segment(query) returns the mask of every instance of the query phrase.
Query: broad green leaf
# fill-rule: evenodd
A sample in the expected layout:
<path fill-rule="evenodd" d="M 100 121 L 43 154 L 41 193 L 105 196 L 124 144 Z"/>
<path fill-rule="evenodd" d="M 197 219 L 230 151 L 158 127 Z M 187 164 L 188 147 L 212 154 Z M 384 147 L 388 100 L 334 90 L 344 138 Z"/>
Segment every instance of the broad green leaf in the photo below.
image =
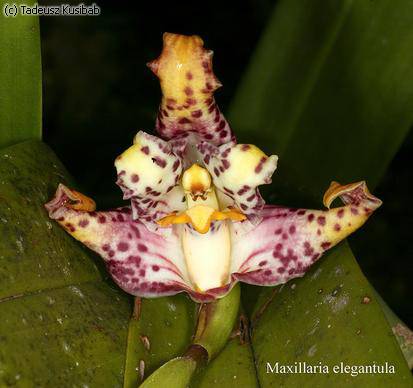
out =
<path fill-rule="evenodd" d="M 391 1 L 369 2 L 343 1 L 280 1 L 259 44 L 233 105 L 230 116 L 232 125 L 246 135 L 255 131 L 267 153 L 273 152 L 280 156 L 279 166 L 273 180 L 274 199 L 289 205 L 320 204 L 322 195 L 331 180 L 348 183 L 366 178 L 370 188 L 375 186 L 411 125 L 413 118 L 413 53 L 410 48 L 413 42 L 413 3 L 404 1 L 396 7 Z M 265 311 L 254 326 L 253 345 L 259 379 L 261 386 L 329 386 L 333 383 L 342 386 L 353 385 L 353 377 L 331 373 L 311 375 L 266 373 L 266 362 L 292 366 L 295 361 L 331 365 L 341 362 L 352 365 L 364 365 L 387 362 L 396 367 L 396 375 L 365 375 L 357 377 L 357 384 L 364 386 L 411 386 L 411 376 L 390 328 L 348 246 L 345 242 L 334 249 L 303 279 L 286 285 L 281 292 L 270 289 L 249 288 L 248 305 L 254 306 L 254 294 L 260 293 L 259 305 L 254 308 Z M 371 302 L 368 307 L 359 304 L 363 294 L 370 296 Z M 296 292 L 290 288 L 296 283 Z"/>
<path fill-rule="evenodd" d="M 42 131 L 42 102 L 41 93 L 42 89 L 41 72 L 41 61 L 39 23 L 37 16 L 19 14 L 15 17 L 4 17 L 4 9 L 7 3 L 18 8 L 20 4 L 34 5 L 35 0 L 9 2 L 5 0 L 0 0 L 0 91 L 0 148 L 14 144 L 24 140 L 35 138 L 40 139 Z"/>
<path fill-rule="evenodd" d="M 122 387 L 127 335 L 127 325 L 131 312 L 130 298 L 102 276 L 103 272 L 93 257 L 55 223 L 50 222 L 43 204 L 51 197 L 60 182 L 68 182 L 67 172 L 50 149 L 40 141 L 28 141 L 5 149 L 0 152 L 0 255 L 0 367 L 0 386 L 75 386 L 88 385 Z"/>
<path fill-rule="evenodd" d="M 409 368 L 401 356 L 399 347 L 390 328 L 384 318 L 378 301 L 375 297 L 370 286 L 355 262 L 348 245 L 345 241 L 330 253 L 303 278 L 262 293 L 252 316 L 252 321 L 254 326 L 252 343 L 254 348 L 259 379 L 262 387 L 294 386 L 307 387 L 355 386 L 368 387 L 411 387 L 412 380 Z M 305 368 L 304 364 L 329 368 L 327 373 L 284 373 L 280 371 L 282 366 L 295 366 Z M 355 368 L 367 366 L 387 367 L 388 373 L 381 373 L 364 371 L 356 376 L 343 368 Z M 279 372 L 270 372 L 276 368 L 278 362 Z"/>

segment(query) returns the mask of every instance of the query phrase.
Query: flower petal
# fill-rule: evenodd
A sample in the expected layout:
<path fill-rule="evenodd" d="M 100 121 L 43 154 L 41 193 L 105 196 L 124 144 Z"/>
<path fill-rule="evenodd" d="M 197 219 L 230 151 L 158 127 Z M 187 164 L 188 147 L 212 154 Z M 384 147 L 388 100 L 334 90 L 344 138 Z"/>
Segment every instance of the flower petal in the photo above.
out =
<path fill-rule="evenodd" d="M 179 137 L 186 137 L 193 133 L 202 139 L 217 145 L 230 142 L 235 142 L 235 138 L 229 125 L 217 106 L 213 97 L 213 92 L 221 85 L 213 73 L 212 68 L 212 51 L 204 50 L 202 39 L 198 36 L 188 36 L 166 33 L 162 36 L 164 45 L 160 57 L 148 64 L 149 68 L 159 77 L 163 96 L 156 123 L 156 129 L 161 136 L 167 139 Z"/>
<path fill-rule="evenodd" d="M 125 291 L 134 295 L 146 297 L 155 297 L 174 294 L 191 289 L 182 252 L 179 235 L 170 227 L 168 239 L 147 229 L 143 223 L 132 220 L 130 206 L 105 212 L 86 211 L 82 209 L 87 197 L 80 198 L 78 193 L 60 184 L 54 198 L 45 205 L 50 217 L 55 220 L 70 234 L 96 252 L 104 259 L 108 270 L 116 283 Z"/>
<path fill-rule="evenodd" d="M 334 181 L 325 195 L 325 203 L 329 205 L 338 196 L 342 199 L 346 206 L 324 211 L 320 210 L 293 209 L 281 207 L 267 206 L 263 209 L 263 220 L 256 228 L 244 234 L 240 223 L 232 223 L 232 229 L 233 249 L 232 254 L 232 275 L 238 280 L 253 284 L 264 285 L 275 285 L 283 283 L 294 277 L 302 276 L 311 265 L 320 258 L 323 252 L 335 245 L 361 226 L 375 209 L 381 205 L 381 201 L 368 192 L 365 182 L 360 182 L 342 187 Z"/>
<path fill-rule="evenodd" d="M 268 157 L 259 149 L 256 146 L 248 144 L 226 144 L 216 147 L 210 144 L 204 142 L 198 145 L 198 149 L 202 156 L 206 167 L 213 178 L 213 182 L 216 187 L 234 201 L 236 207 L 240 209 L 248 218 L 251 222 L 258 223 L 260 219 L 259 215 L 261 210 L 264 206 L 264 201 L 259 192 L 257 187 L 262 184 L 271 183 L 271 177 L 276 168 L 278 157 L 274 155 Z"/>
<path fill-rule="evenodd" d="M 185 195 L 178 184 L 184 167 L 182 158 L 174 152 L 172 144 L 140 131 L 134 139 L 134 144 L 116 159 L 115 164 L 118 176 L 117 184 L 121 187 L 124 194 L 124 199 L 131 199 L 132 211 L 132 218 L 143 222 L 152 230 L 157 230 L 156 220 L 171 212 L 185 209 L 185 204 L 182 200 Z"/>

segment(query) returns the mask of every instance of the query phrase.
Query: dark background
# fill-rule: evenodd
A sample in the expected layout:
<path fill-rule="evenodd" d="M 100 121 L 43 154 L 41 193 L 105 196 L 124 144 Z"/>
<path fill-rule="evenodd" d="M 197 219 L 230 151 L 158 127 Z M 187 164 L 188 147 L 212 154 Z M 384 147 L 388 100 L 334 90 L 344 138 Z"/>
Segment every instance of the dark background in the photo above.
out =
<path fill-rule="evenodd" d="M 158 2 L 147 2 L 134 4 L 97 2 L 103 12 L 97 17 L 44 17 L 40 18 L 43 69 L 44 127 L 44 139 L 55 151 L 86 193 L 96 199 L 99 209 L 121 205 L 121 191 L 115 184 L 114 158 L 131 145 L 133 136 L 142 129 L 150 133 L 153 127 L 160 98 L 159 82 L 144 64 L 159 55 L 162 47 L 162 33 L 166 31 L 184 34 L 197 34 L 203 38 L 206 47 L 214 50 L 214 72 L 225 85 L 215 94 L 221 110 L 225 112 L 276 2 L 267 0 L 251 1 L 173 3 L 168 10 Z M 413 326 L 412 296 L 413 258 L 413 210 L 409 207 L 412 188 L 411 157 L 413 149 L 412 131 L 392 162 L 387 173 L 374 193 L 385 203 L 363 228 L 363 232 L 350 237 L 350 243 L 362 269 L 371 282 L 396 313 L 411 327 Z M 41 5 L 56 5 L 54 1 L 43 1 Z"/>

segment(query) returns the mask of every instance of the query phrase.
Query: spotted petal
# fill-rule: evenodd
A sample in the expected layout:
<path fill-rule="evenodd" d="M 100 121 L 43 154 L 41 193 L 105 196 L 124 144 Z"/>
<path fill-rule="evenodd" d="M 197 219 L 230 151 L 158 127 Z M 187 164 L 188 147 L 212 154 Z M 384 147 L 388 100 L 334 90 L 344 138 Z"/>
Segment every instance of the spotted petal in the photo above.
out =
<path fill-rule="evenodd" d="M 235 138 L 229 125 L 220 111 L 214 100 L 213 93 L 221 85 L 213 73 L 212 68 L 212 58 L 213 52 L 203 48 L 203 40 L 198 36 L 186 36 L 166 33 L 162 36 L 164 45 L 160 57 L 147 65 L 159 78 L 162 91 L 162 99 L 156 123 L 156 129 L 161 136 L 167 139 L 195 135 L 198 139 L 205 140 L 217 145 L 230 142 L 235 142 Z"/>
<path fill-rule="evenodd" d="M 95 204 L 91 199 L 61 184 L 58 188 L 54 198 L 45 205 L 50 217 L 55 220 L 72 236 L 100 255 L 104 260 L 109 273 L 117 284 L 125 291 L 133 295 L 144 297 L 157 297 L 176 294 L 182 292 L 188 292 L 192 299 L 199 302 L 208 302 L 223 296 L 229 292 L 234 283 L 201 292 L 195 290 L 189 278 L 187 268 L 183 254 L 181 238 L 181 225 L 169 229 L 170 233 L 166 236 L 148 230 L 143 223 L 132 219 L 130 206 L 103 212 L 94 212 Z"/>
<path fill-rule="evenodd" d="M 218 147 L 208 143 L 204 142 L 198 145 L 198 149 L 202 156 L 206 167 L 212 176 L 214 184 L 221 192 L 225 194 L 233 200 L 235 206 L 240 209 L 248 218 L 256 224 L 261 220 L 260 216 L 260 212 L 264 206 L 264 202 L 258 190 L 258 186 L 264 184 L 271 183 L 271 177 L 276 168 L 278 157 L 274 155 L 268 157 L 259 149 L 256 146 L 248 144 L 225 144 Z"/>
<path fill-rule="evenodd" d="M 302 276 L 313 263 L 327 250 L 335 245 L 362 225 L 374 210 L 381 205 L 381 201 L 368 192 L 365 182 L 359 182 L 344 187 L 333 181 L 323 200 L 327 208 L 338 195 L 347 206 L 326 210 L 291 209 L 283 207 L 265 206 L 262 212 L 263 220 L 256 228 L 244 234 L 241 224 L 232 223 L 232 238 L 233 242 L 232 259 L 232 269 L 233 277 L 244 282 L 260 285 L 275 285 L 284 283 L 292 278 Z"/>
<path fill-rule="evenodd" d="M 156 229 L 155 221 L 173 211 L 184 210 L 182 199 L 184 195 L 182 190 L 178 183 L 183 170 L 183 160 L 178 154 L 180 150 L 175 143 L 166 142 L 154 136 L 149 135 L 141 131 L 134 138 L 134 144 L 117 158 L 115 162 L 118 176 L 117 184 L 121 187 L 124 194 L 124 199 L 131 199 L 132 211 L 132 218 L 145 223 L 151 230 Z"/>
<path fill-rule="evenodd" d="M 80 210 L 85 207 L 83 198 L 79 198 L 79 193 L 69 189 L 63 185 L 59 185 L 54 198 L 46 206 L 50 217 L 58 222 L 71 235 L 99 254 L 105 261 L 108 270 L 117 284 L 126 291 L 132 294 L 149 297 L 175 294 L 190 287 L 178 236 L 174 232 L 166 238 L 148 230 L 142 222 L 132 220 L 130 206 L 105 212 L 100 212 Z"/>

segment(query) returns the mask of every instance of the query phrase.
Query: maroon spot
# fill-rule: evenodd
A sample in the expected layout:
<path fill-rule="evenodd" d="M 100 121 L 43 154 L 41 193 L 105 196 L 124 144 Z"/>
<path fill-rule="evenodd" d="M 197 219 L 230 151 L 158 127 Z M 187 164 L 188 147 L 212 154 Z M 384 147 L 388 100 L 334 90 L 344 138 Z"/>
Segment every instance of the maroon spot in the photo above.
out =
<path fill-rule="evenodd" d="M 206 155 L 204 159 L 204 162 L 207 164 L 209 164 L 210 159 L 210 155 Z"/>
<path fill-rule="evenodd" d="M 267 264 L 267 262 L 268 261 L 264 260 L 260 262 L 259 265 L 259 266 L 263 266 Z"/>
<path fill-rule="evenodd" d="M 145 246 L 147 245 L 142 244 L 138 244 L 138 246 L 137 247 L 140 252 L 147 252 L 148 250 L 149 249 Z"/>
<path fill-rule="evenodd" d="M 109 251 L 110 247 L 109 244 L 105 244 L 102 246 L 102 250 L 105 251 Z"/>
<path fill-rule="evenodd" d="M 191 105 L 195 105 L 197 102 L 197 100 L 193 98 L 187 98 L 186 100 L 186 104 L 189 105 L 184 107 L 187 108 Z"/>
<path fill-rule="evenodd" d="M 129 248 L 129 247 L 128 243 L 124 242 L 120 242 L 117 247 L 119 251 L 124 252 L 126 252 Z"/>
<path fill-rule="evenodd" d="M 221 130 L 225 127 L 226 123 L 225 120 L 221 120 L 217 128 L 217 130 Z"/>
<path fill-rule="evenodd" d="M 291 275 L 295 272 L 294 268 L 290 268 L 292 269 L 289 269 L 288 274 Z"/>
<path fill-rule="evenodd" d="M 212 140 L 213 139 L 213 135 L 211 134 L 205 134 L 204 138 L 207 140 Z"/>
<path fill-rule="evenodd" d="M 140 269 L 142 270 L 139 270 L 139 275 L 141 276 L 145 276 L 145 272 L 146 273 L 144 269 Z M 142 284 L 143 286 L 143 283 Z"/>
<path fill-rule="evenodd" d="M 283 267 L 279 267 L 277 270 L 277 272 L 281 274 L 285 272 L 285 268 Z"/>
<path fill-rule="evenodd" d="M 220 134 L 220 138 L 225 138 L 228 134 L 228 132 L 226 131 L 222 131 Z"/>
<path fill-rule="evenodd" d="M 242 144 L 241 149 L 242 151 L 246 151 L 250 149 L 250 145 L 248 144 Z"/>
<path fill-rule="evenodd" d="M 313 255 L 314 251 L 314 249 L 313 249 L 308 241 L 307 240 L 304 244 L 304 254 L 305 256 L 309 256 Z"/>
<path fill-rule="evenodd" d="M 168 98 L 167 97 L 166 102 L 168 105 L 172 105 L 176 104 L 176 100 L 172 98 Z"/>
<path fill-rule="evenodd" d="M 209 73 L 211 71 L 209 65 L 210 64 L 206 61 L 203 61 L 202 64 L 203 69 L 204 67 L 205 72 Z"/>
<path fill-rule="evenodd" d="M 152 270 L 156 272 L 159 271 L 160 267 L 157 265 L 153 265 L 152 268 Z"/>
<path fill-rule="evenodd" d="M 275 249 L 278 251 L 282 249 L 283 245 L 281 243 L 277 243 L 279 244 L 276 244 Z"/>
<path fill-rule="evenodd" d="M 191 122 L 188 118 L 184 117 L 180 119 L 179 119 L 178 123 L 180 124 L 184 124 L 191 123 Z"/>
<path fill-rule="evenodd" d="M 321 232 L 319 228 L 317 231 L 317 235 L 321 235 Z"/>
<path fill-rule="evenodd" d="M 166 161 L 163 159 L 159 157 L 156 157 L 152 158 L 152 161 L 160 167 L 163 168 L 167 167 L 166 166 Z"/>
<path fill-rule="evenodd" d="M 282 232 L 282 228 L 277 229 L 274 233 L 277 234 L 281 234 Z"/>
<path fill-rule="evenodd" d="M 335 224 L 334 229 L 334 230 L 338 232 L 339 231 L 341 230 L 341 226 L 339 224 Z"/>
<path fill-rule="evenodd" d="M 108 254 L 110 256 L 108 257 L 113 257 L 115 254 L 116 253 L 112 250 L 110 250 Z"/>
<path fill-rule="evenodd" d="M 316 253 L 318 254 L 313 255 L 312 260 L 311 258 L 312 262 L 313 262 L 317 260 L 319 258 L 320 254 Z"/>
<path fill-rule="evenodd" d="M 344 209 L 340 209 L 337 213 L 338 218 L 342 218 L 344 214 Z"/>
<path fill-rule="evenodd" d="M 216 166 L 214 169 L 214 173 L 218 178 L 220 174 L 218 169 Z"/>
<path fill-rule="evenodd" d="M 104 215 L 100 215 L 98 218 L 98 222 L 103 224 L 104 223 L 106 222 L 106 217 Z"/>
<path fill-rule="evenodd" d="M 304 210 L 300 210 L 297 212 L 298 213 L 296 214 L 301 216 L 305 214 L 307 212 Z"/>
<path fill-rule="evenodd" d="M 247 202 L 251 202 L 255 197 L 255 194 L 253 194 L 245 200 L 247 200 Z"/>
<path fill-rule="evenodd" d="M 129 234 L 127 235 L 129 239 L 132 239 L 133 237 L 131 233 L 127 233 Z"/>
<path fill-rule="evenodd" d="M 167 110 L 163 109 L 165 110 L 162 110 L 164 116 L 169 117 L 169 112 L 168 114 Z"/>
<path fill-rule="evenodd" d="M 329 242 L 324 242 L 321 244 L 321 248 L 325 250 L 329 248 L 331 245 L 331 243 Z"/>
<path fill-rule="evenodd" d="M 283 232 L 282 237 L 284 240 L 288 239 L 288 236 L 285 232 L 284 234 Z"/>
<path fill-rule="evenodd" d="M 86 227 L 89 223 L 89 221 L 87 220 L 82 220 L 79 222 L 79 226 L 82 227 Z"/>
<path fill-rule="evenodd" d="M 351 210 L 352 214 L 357 215 L 358 213 L 358 209 L 352 207 Z"/>
<path fill-rule="evenodd" d="M 124 219 L 123 215 L 119 214 L 117 215 L 117 219 L 119 222 L 123 222 L 124 220 Z"/>
<path fill-rule="evenodd" d="M 215 104 L 211 104 L 208 109 L 208 113 L 212 113 L 215 109 Z"/>
<path fill-rule="evenodd" d="M 193 77 L 192 73 L 188 71 L 186 74 L 186 77 L 188 80 L 192 80 Z"/>
<path fill-rule="evenodd" d="M 197 111 L 192 111 L 191 114 L 192 117 L 197 118 L 201 117 L 202 115 L 202 110 L 195 110 Z"/>
<path fill-rule="evenodd" d="M 314 218 L 314 214 L 309 214 L 307 218 L 309 222 L 312 222 Z"/>
<path fill-rule="evenodd" d="M 213 99 L 211 98 L 209 98 L 205 100 L 205 104 L 207 105 L 211 105 L 209 104 L 213 103 Z"/>
<path fill-rule="evenodd" d="M 179 159 L 178 159 L 174 162 L 173 167 L 173 172 L 175 172 L 178 168 L 180 163 Z"/>
<path fill-rule="evenodd" d="M 166 108 L 169 110 L 174 110 L 175 108 L 169 105 L 166 105 Z"/>
<path fill-rule="evenodd" d="M 234 192 L 226 187 L 224 187 L 223 190 L 232 195 L 234 195 Z"/>
<path fill-rule="evenodd" d="M 242 204 L 240 205 L 242 210 L 246 211 L 248 208 L 245 204 Z"/>
<path fill-rule="evenodd" d="M 185 86 L 184 93 L 188 96 L 189 96 L 193 95 L 193 91 L 192 88 L 191 88 L 187 86 L 186 88 Z"/>
<path fill-rule="evenodd" d="M 228 169 L 230 167 L 230 163 L 227 159 L 223 159 L 222 162 L 223 165 L 225 169 Z"/>
<path fill-rule="evenodd" d="M 323 216 L 319 216 L 317 219 L 318 224 L 322 226 L 324 226 L 326 222 L 326 218 Z"/>
<path fill-rule="evenodd" d="M 266 157 L 262 157 L 260 161 L 256 167 L 255 170 L 256 173 L 260 173 L 263 167 L 263 165 L 267 159 Z"/>
<path fill-rule="evenodd" d="M 147 146 L 145 146 L 141 148 L 141 150 L 144 154 L 148 155 L 150 151 L 149 152 L 149 147 Z"/>
<path fill-rule="evenodd" d="M 296 231 L 296 227 L 293 225 L 291 225 L 289 229 L 289 233 L 292 234 L 294 234 Z"/>
<path fill-rule="evenodd" d="M 272 274 L 272 271 L 270 270 L 266 270 L 264 273 L 264 275 L 268 276 Z"/>
<path fill-rule="evenodd" d="M 64 217 L 63 216 L 58 218 L 57 217 L 57 221 L 64 221 Z"/>
<path fill-rule="evenodd" d="M 139 176 L 136 174 L 132 174 L 131 179 L 131 180 L 133 183 L 137 183 L 139 180 Z"/>
<path fill-rule="evenodd" d="M 213 88 L 214 87 L 210 84 L 212 83 L 206 82 L 206 87 L 208 90 L 212 90 Z"/>

